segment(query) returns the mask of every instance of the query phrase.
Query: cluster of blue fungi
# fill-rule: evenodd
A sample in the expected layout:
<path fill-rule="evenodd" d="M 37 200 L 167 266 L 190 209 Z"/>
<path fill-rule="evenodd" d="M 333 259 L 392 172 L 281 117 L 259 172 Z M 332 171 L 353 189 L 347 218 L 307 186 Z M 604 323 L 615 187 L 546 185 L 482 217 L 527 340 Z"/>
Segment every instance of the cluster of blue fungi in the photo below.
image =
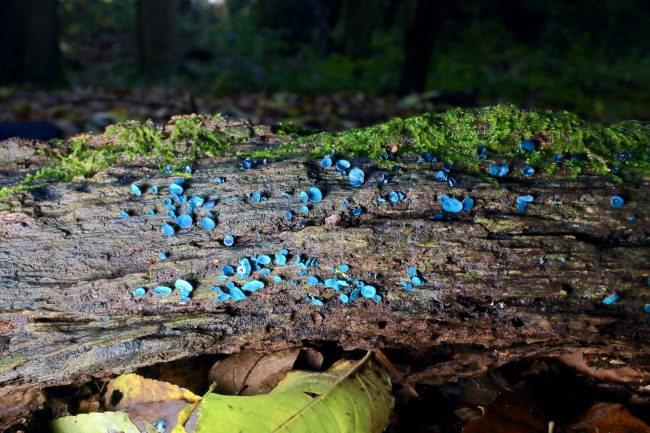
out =
<path fill-rule="evenodd" d="M 216 279 L 224 284 L 212 287 L 216 302 L 240 301 L 265 288 L 269 278 L 274 284 L 303 285 L 312 293 L 318 291 L 320 296 L 308 295 L 303 299 L 317 306 L 324 306 L 322 290 L 330 289 L 338 293 L 336 297 L 343 305 L 363 297 L 380 303 L 386 291 L 348 274 L 350 267 L 345 264 L 330 268 L 328 273 L 319 268 L 317 259 L 307 258 L 299 253 L 290 254 L 285 248 L 271 255 L 263 255 L 240 258 L 234 266 L 226 265 L 222 267 L 222 273 Z M 176 178 L 168 186 L 168 195 L 161 200 L 167 220 L 160 225 L 164 237 L 171 237 L 196 225 L 207 231 L 215 230 L 217 219 L 214 211 L 217 199 L 207 199 L 200 195 L 188 196 L 185 178 Z M 361 188 L 366 181 L 366 174 L 362 168 L 354 167 L 347 159 L 336 159 L 333 153 L 322 158 L 320 164 L 323 170 L 333 169 L 342 176 L 347 176 L 351 188 Z M 435 221 L 452 221 L 450 215 L 472 211 L 476 201 L 471 197 L 457 198 L 443 194 L 438 197 L 442 210 L 432 215 Z M 149 290 L 143 287 L 136 288 L 132 293 L 136 298 L 143 297 L 149 292 L 154 295 L 170 295 L 176 290 L 181 302 L 189 302 L 194 288 L 191 282 L 184 279 L 177 279 L 172 287 L 158 285 Z M 322 201 L 325 195 L 318 187 L 314 186 L 299 192 L 295 198 L 301 214 L 306 215 L 314 205 Z M 409 292 L 426 282 L 416 267 L 408 266 L 405 280 L 400 283 L 403 290 Z M 456 186 L 456 179 L 453 174 L 456 164 L 444 161 L 442 168 L 435 173 L 435 181 L 446 182 L 450 188 Z M 399 191 L 391 191 L 376 198 L 377 203 L 396 204 L 406 199 L 406 193 Z M 499 179 L 510 175 L 510 165 L 503 163 L 489 166 L 486 173 Z M 153 185 L 146 189 L 133 183 L 129 188 L 134 197 L 142 197 L 145 191 L 156 197 L 159 193 L 159 186 Z M 266 202 L 270 196 L 267 192 L 256 191 L 246 194 L 247 201 L 253 204 Z M 516 203 L 517 212 L 523 213 L 535 198 L 530 194 L 518 196 Z M 267 164 L 267 160 L 248 159 L 239 162 L 243 171 Z M 520 150 L 525 153 L 538 151 L 538 146 L 534 140 L 523 140 L 520 145 Z M 363 206 L 351 206 L 350 199 L 344 199 L 342 203 L 355 218 L 363 213 Z M 616 209 L 624 207 L 625 199 L 617 194 L 610 198 L 610 206 Z M 439 160 L 428 152 L 423 152 L 417 160 L 422 163 L 434 163 Z M 603 305 L 611 305 L 620 300 L 620 294 L 612 293 L 602 300 Z M 235 245 L 235 236 L 228 234 L 221 239 L 224 246 L 229 247 Z M 488 158 L 488 149 L 482 145 L 477 148 L 477 156 L 483 160 Z M 520 172 L 527 177 L 535 176 L 535 167 L 527 165 Z M 382 174 L 377 185 L 386 185 L 390 179 L 388 174 Z M 296 213 L 295 208 L 285 212 L 285 219 L 291 221 Z M 560 163 L 566 159 L 563 155 L 554 154 L 553 163 Z M 120 210 L 118 216 L 123 219 L 132 216 L 127 210 Z M 214 179 L 214 185 L 221 185 L 227 179 L 219 177 Z M 621 162 L 630 158 L 629 152 L 618 156 Z M 166 252 L 157 252 L 159 260 L 167 260 Z M 146 216 L 153 217 L 156 213 L 156 209 L 147 209 Z M 183 166 L 182 170 L 187 174 L 192 174 L 191 166 Z M 165 172 L 173 175 L 171 167 L 167 166 Z M 644 311 L 650 312 L 650 305 L 644 305 Z M 545 264 L 546 260 L 542 257 L 539 264 Z M 629 216 L 631 222 L 637 217 Z"/>

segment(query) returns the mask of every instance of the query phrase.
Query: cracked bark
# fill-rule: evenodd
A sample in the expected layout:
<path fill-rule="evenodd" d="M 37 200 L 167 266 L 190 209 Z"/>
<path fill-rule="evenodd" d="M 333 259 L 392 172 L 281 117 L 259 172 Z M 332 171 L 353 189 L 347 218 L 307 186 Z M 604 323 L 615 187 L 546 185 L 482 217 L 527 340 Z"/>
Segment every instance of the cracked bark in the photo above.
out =
<path fill-rule="evenodd" d="M 322 172 L 313 161 L 297 158 L 281 160 L 244 172 L 235 158 L 205 159 L 195 164 L 188 194 L 207 194 L 218 199 L 218 225 L 212 233 L 196 228 L 168 239 L 160 234 L 161 217 L 142 217 L 148 208 L 160 207 L 166 188 L 157 196 L 132 197 L 128 186 L 134 181 L 165 187 L 170 179 L 144 162 L 115 166 L 92 177 L 64 184 L 54 183 L 4 199 L 0 208 L 0 398 L 41 387 L 79 382 L 96 375 L 123 373 L 145 365 L 206 353 L 232 353 L 244 347 L 271 350 L 301 345 L 306 341 L 334 341 L 346 349 L 382 347 L 393 360 L 412 366 L 407 379 L 413 383 L 436 384 L 478 374 L 498 365 L 528 357 L 553 356 L 576 350 L 622 361 L 648 379 L 650 326 L 642 305 L 650 302 L 646 281 L 650 267 L 650 178 L 637 177 L 620 184 L 603 177 L 558 175 L 491 183 L 476 175 L 459 172 L 454 190 L 433 180 L 437 167 L 404 163 L 406 171 L 381 188 L 376 185 L 382 170 L 366 165 L 367 183 L 357 190 L 333 171 Z M 268 278 L 266 288 L 239 303 L 216 303 L 211 289 L 222 266 L 242 257 L 275 252 L 283 248 L 318 259 L 324 276 L 331 265 L 351 264 L 350 274 L 380 287 L 385 299 L 380 303 L 364 300 L 343 306 L 330 289 L 322 292 L 326 305 L 320 309 L 302 300 L 306 294 L 321 294 L 302 285 L 275 284 Z M 48 162 L 30 150 L 39 143 L 15 141 L 0 144 L 4 184 Z M 192 302 L 179 304 L 177 295 L 133 299 L 132 290 L 138 286 L 171 285 L 176 278 L 186 278 L 195 284 Z M 440 210 L 438 195 L 474 196 L 476 207 L 449 222 L 433 221 L 431 216 Z M 297 214 L 293 222 L 285 221 L 285 211 L 299 209 L 299 203 L 280 194 L 287 191 L 291 196 L 316 184 L 326 197 L 305 216 Z M 408 294 L 399 288 L 409 264 L 418 267 L 427 283 Z M 281 139 L 259 129 L 241 149 L 271 146 Z M 406 200 L 395 205 L 376 204 L 376 195 L 404 191 Z M 516 197 L 530 192 L 536 199 L 523 214 L 516 212 Z M 366 210 L 356 221 L 341 203 L 346 197 Z M 248 203 L 245 193 L 264 190 L 270 197 L 265 204 Z M 627 197 L 624 209 L 612 209 L 608 201 L 614 193 Z M 601 299 L 614 290 L 622 296 L 618 304 L 603 306 Z M 326 226 L 326 217 L 340 213 L 345 226 Z M 220 243 L 226 233 L 237 236 L 235 247 L 227 248 Z M 280 273 L 290 279 L 297 269 L 285 268 Z M 137 216 L 116 218 L 122 208 Z M 213 179 L 219 175 L 228 181 L 215 187 Z M 169 259 L 159 261 L 157 251 L 167 251 Z M 300 228 L 301 220 L 310 220 L 310 226 Z M 627 221 L 630 214 L 637 215 L 637 222 Z"/>

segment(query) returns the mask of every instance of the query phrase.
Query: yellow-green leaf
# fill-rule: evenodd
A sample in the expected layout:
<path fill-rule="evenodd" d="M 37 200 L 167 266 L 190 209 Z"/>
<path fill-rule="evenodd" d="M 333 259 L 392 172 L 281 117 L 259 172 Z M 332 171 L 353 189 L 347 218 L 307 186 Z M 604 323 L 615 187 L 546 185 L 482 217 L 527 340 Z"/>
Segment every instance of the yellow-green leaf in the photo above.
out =
<path fill-rule="evenodd" d="M 253 396 L 230 396 L 210 394 L 200 403 L 195 433 L 213 433 L 229 431 L 244 431 L 248 433 L 379 433 L 385 429 L 394 403 L 388 374 L 371 360 L 369 352 L 360 362 L 340 361 L 323 373 L 292 371 L 270 394 Z"/>
<path fill-rule="evenodd" d="M 105 433 L 109 432 L 132 433 L 141 433 L 138 429 L 130 420 L 126 413 L 118 412 L 106 412 L 102 413 L 96 413 L 82 414 L 75 416 L 67 416 L 52 421 L 51 426 L 52 433 Z"/>
<path fill-rule="evenodd" d="M 188 390 L 169 383 L 145 378 L 136 374 L 131 373 L 119 376 L 111 381 L 108 385 L 105 400 L 106 407 L 117 410 L 120 410 L 140 404 L 176 400 L 182 400 L 190 403 L 194 403 L 201 400 L 201 398 Z M 118 395 L 122 398 L 117 399 Z"/>

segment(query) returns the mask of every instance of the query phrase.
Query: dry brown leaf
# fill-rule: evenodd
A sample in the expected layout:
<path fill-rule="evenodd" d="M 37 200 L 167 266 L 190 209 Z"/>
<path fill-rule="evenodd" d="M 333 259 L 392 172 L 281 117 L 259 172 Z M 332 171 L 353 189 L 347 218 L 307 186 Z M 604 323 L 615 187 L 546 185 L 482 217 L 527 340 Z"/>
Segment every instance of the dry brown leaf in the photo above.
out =
<path fill-rule="evenodd" d="M 301 350 L 299 347 L 265 354 L 251 350 L 246 350 L 230 356 L 223 360 L 216 362 L 210 371 L 209 380 L 217 383 L 216 393 L 231 395 L 256 395 L 269 393 L 281 381 L 292 368 Z"/>
<path fill-rule="evenodd" d="M 567 431 L 571 433 L 650 433 L 650 427 L 644 422 L 630 413 L 627 409 L 620 404 L 615 404 L 602 402 L 594 405 L 582 415 L 577 422 L 568 427 Z"/>
<path fill-rule="evenodd" d="M 610 368 L 599 368 L 588 365 L 583 353 L 581 352 L 571 352 L 558 357 L 559 360 L 571 368 L 575 369 L 578 372 L 603 381 L 614 382 L 625 382 L 638 381 L 642 379 L 642 375 L 636 370 L 630 367 Z"/>

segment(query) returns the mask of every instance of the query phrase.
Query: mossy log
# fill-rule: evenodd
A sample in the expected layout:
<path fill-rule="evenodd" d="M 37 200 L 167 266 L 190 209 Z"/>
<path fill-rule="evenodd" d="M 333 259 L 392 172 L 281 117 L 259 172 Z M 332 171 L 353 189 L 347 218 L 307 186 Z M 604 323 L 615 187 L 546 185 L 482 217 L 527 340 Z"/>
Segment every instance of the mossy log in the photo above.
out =
<path fill-rule="evenodd" d="M 12 189 L 30 175 L 34 183 L 7 193 L 0 202 L 0 400 L 30 389 L 79 382 L 96 375 L 123 373 L 142 366 L 207 353 L 230 353 L 245 348 L 272 350 L 314 342 L 334 342 L 346 349 L 384 348 L 393 360 L 411 366 L 406 379 L 415 384 L 436 384 L 473 375 L 514 360 L 580 351 L 624 363 L 639 372 L 639 380 L 647 380 L 650 369 L 650 314 L 643 312 L 650 299 L 646 281 L 650 275 L 650 176 L 632 168 L 620 178 L 588 172 L 576 177 L 575 170 L 559 168 L 553 174 L 521 175 L 525 154 L 501 152 L 510 165 L 512 175 L 495 181 L 484 174 L 485 166 L 455 170 L 455 187 L 434 180 L 443 163 L 417 163 L 416 155 L 400 154 L 399 143 L 409 143 L 409 137 L 396 137 L 389 150 L 397 150 L 399 169 L 387 171 L 385 162 L 357 161 L 367 174 L 363 187 L 355 188 L 332 169 L 325 170 L 311 157 L 287 154 L 288 143 L 296 142 L 296 153 L 305 153 L 311 139 L 278 135 L 270 128 L 204 117 L 193 138 L 175 136 L 174 150 L 188 155 L 201 139 L 227 145 L 220 156 L 195 156 L 192 175 L 186 180 L 187 194 L 216 198 L 217 227 L 209 232 L 197 226 L 168 238 L 160 232 L 166 209 L 161 204 L 172 176 L 158 169 L 165 161 L 155 152 L 127 158 L 122 147 L 109 167 L 91 168 L 98 152 L 116 144 L 114 135 L 85 136 L 79 160 L 88 163 L 89 173 L 56 183 L 34 174 L 79 151 L 79 138 L 60 144 L 54 156 L 44 143 L 14 140 L 0 143 L 1 185 Z M 327 277 L 331 267 L 349 263 L 349 275 L 375 285 L 384 299 L 379 302 L 363 298 L 343 305 L 334 290 L 306 285 L 296 266 L 275 267 L 273 272 L 299 284 L 275 283 L 265 276 L 266 287 L 240 302 L 217 302 L 211 287 L 225 285 L 216 279 L 225 264 L 236 265 L 238 258 L 274 253 L 283 248 L 320 261 L 309 273 Z M 190 301 L 182 304 L 177 295 L 133 297 L 135 287 L 172 286 L 177 277 L 191 281 L 195 288 Z M 440 220 L 431 217 L 441 210 L 439 196 L 474 197 L 474 209 Z M 325 197 L 303 216 L 296 195 L 312 186 L 320 187 Z M 170 139 L 178 122 L 197 117 L 175 119 L 167 126 L 144 125 L 156 134 L 140 134 L 143 140 Z M 267 163 L 242 171 L 239 155 L 268 152 Z M 425 283 L 409 292 L 401 289 L 410 265 L 421 272 Z M 395 204 L 377 202 L 377 197 L 393 191 L 404 192 L 405 199 Z M 517 196 L 531 194 L 535 199 L 523 213 L 516 209 Z M 265 203 L 252 203 L 245 195 L 259 190 L 269 198 Z M 624 196 L 626 204 L 617 210 L 609 204 L 611 195 Z M 647 135 L 629 138 L 636 147 L 648 149 Z M 134 197 L 129 188 L 132 183 L 142 186 L 143 197 Z M 310 294 L 325 301 L 322 308 L 304 300 Z M 620 301 L 605 306 L 601 300 L 615 292 Z M 227 248 L 222 242 L 227 233 L 236 237 L 235 245 Z M 512 143 L 528 137 L 512 129 Z M 351 216 L 351 207 L 363 207 L 361 216 Z M 161 188 L 157 196 L 147 191 L 152 184 Z M 392 175 L 386 185 L 378 181 L 384 173 Z M 117 218 L 121 209 L 130 212 L 130 218 Z M 283 157 L 273 158 L 273 149 L 281 149 Z M 286 211 L 294 211 L 293 221 L 285 218 Z M 154 217 L 145 216 L 148 209 L 157 209 Z M 167 260 L 160 260 L 157 252 L 166 252 Z M 231 137 L 229 144 L 214 137 Z M 216 176 L 227 180 L 215 186 Z"/>

